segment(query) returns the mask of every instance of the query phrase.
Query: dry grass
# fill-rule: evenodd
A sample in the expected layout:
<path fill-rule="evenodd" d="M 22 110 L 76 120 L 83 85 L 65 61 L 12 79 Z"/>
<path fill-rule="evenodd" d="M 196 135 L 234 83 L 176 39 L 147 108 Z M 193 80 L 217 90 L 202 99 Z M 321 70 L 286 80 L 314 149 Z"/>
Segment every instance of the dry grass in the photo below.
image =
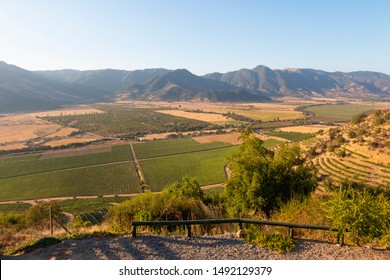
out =
<path fill-rule="evenodd" d="M 300 112 L 295 111 L 297 104 L 275 103 L 212 103 L 190 102 L 148 102 L 136 101 L 129 103 L 133 106 L 158 108 L 164 107 L 183 112 L 183 110 L 191 111 L 200 110 L 204 112 L 211 112 L 220 114 L 224 114 L 228 112 L 234 112 L 251 118 L 265 120 L 265 121 L 272 120 L 279 117 L 280 120 L 302 118 L 303 114 Z"/>
<path fill-rule="evenodd" d="M 96 138 L 67 138 L 65 139 L 55 140 L 46 142 L 45 145 L 46 146 L 54 147 L 58 146 L 71 144 L 74 143 L 84 143 L 91 142 L 97 140 Z"/>
<path fill-rule="evenodd" d="M 163 110 L 159 111 L 156 112 L 158 112 L 175 116 L 181 117 L 203 121 L 213 123 L 225 123 L 230 121 L 234 121 L 234 120 L 221 114 L 213 113 L 204 113 L 190 112 L 179 110 Z"/>
<path fill-rule="evenodd" d="M 44 136 L 48 134 L 54 133 L 58 131 L 62 128 L 60 125 L 52 124 L 21 124 L 19 125 L 9 125 L 11 126 L 1 125 L 0 128 L 0 143 L 4 143 L 18 141 L 27 141 L 31 139 Z"/>
<path fill-rule="evenodd" d="M 8 151 L 9 150 L 13 150 L 22 149 L 26 147 L 26 145 L 22 143 L 16 143 L 14 144 L 6 144 L 0 145 L 0 150 Z"/>
<path fill-rule="evenodd" d="M 196 137 L 192 138 L 199 143 L 207 143 L 219 141 L 221 142 L 230 143 L 234 145 L 241 144 L 243 140 L 239 139 L 240 134 L 238 133 L 232 133 L 230 134 L 219 134 L 203 136 Z"/>
<path fill-rule="evenodd" d="M 320 130 L 327 131 L 331 128 L 335 127 L 334 126 L 316 125 L 308 125 L 304 126 L 294 126 L 279 128 L 279 130 L 286 132 L 290 132 L 309 133 L 318 133 Z"/>
<path fill-rule="evenodd" d="M 71 114 L 85 114 L 103 112 L 85 105 L 81 105 L 70 108 L 66 108 L 58 110 L 24 114 L 7 115 L 0 118 L 0 150 L 10 150 L 19 149 L 27 147 L 27 142 L 33 140 L 38 145 L 44 142 L 34 138 L 44 137 L 47 138 L 64 137 L 69 136 L 72 132 L 77 131 L 77 129 L 71 128 L 65 128 L 57 124 L 54 124 L 38 118 L 44 116 L 55 116 Z M 94 140 L 96 139 L 80 139 L 72 138 L 74 139 L 54 140 L 48 143 L 48 145 L 53 146 L 79 142 L 82 143 Z"/>
<path fill-rule="evenodd" d="M 91 106 L 85 105 L 78 105 L 78 106 L 48 111 L 27 114 L 25 115 L 29 115 L 33 117 L 43 117 L 52 116 L 71 115 L 78 115 L 96 113 L 102 113 L 104 112 L 99 110 L 89 107 Z"/>
<path fill-rule="evenodd" d="M 57 131 L 46 136 L 53 137 L 64 137 L 68 136 L 73 132 L 78 131 L 77 129 L 68 127 L 63 127 L 61 128 Z"/>

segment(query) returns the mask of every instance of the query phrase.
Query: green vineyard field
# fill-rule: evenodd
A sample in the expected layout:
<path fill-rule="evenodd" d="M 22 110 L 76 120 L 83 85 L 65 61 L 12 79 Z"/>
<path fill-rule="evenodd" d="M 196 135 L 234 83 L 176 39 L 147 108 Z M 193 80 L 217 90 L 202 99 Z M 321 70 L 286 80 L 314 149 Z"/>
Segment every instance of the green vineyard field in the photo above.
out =
<path fill-rule="evenodd" d="M 133 160 L 129 145 L 113 145 L 110 152 L 93 153 L 75 156 L 41 159 L 40 160 L 39 155 L 25 156 L 21 156 L 6 158 L 2 158 L 0 161 L 0 179 L 25 175 L 61 170 L 81 167 L 125 161 L 129 161 Z"/>
<path fill-rule="evenodd" d="M 79 196 L 86 196 L 110 194 L 133 193 L 138 192 L 139 182 L 134 166 L 131 161 L 130 163 L 117 163 L 106 165 L 53 172 L 44 174 L 35 174 L 0 180 L 1 201 L 34 199 L 41 198 Z"/>
<path fill-rule="evenodd" d="M 226 180 L 226 176 L 224 168 L 228 162 L 228 157 L 238 152 L 239 146 L 234 146 L 222 149 L 218 149 L 170 156 L 141 160 L 140 163 L 146 182 L 152 191 L 160 191 L 163 187 L 181 179 L 185 175 L 193 176 L 197 179 L 200 185 L 206 185 L 220 183 Z"/>
<path fill-rule="evenodd" d="M 232 145 L 228 143 L 218 142 L 214 142 L 201 144 L 192 139 L 188 138 L 183 138 L 185 139 L 168 140 L 154 141 L 142 143 L 137 143 L 133 145 L 137 158 L 138 160 L 143 159 L 164 156 L 184 153 L 188 153 L 207 150 L 232 146 Z"/>

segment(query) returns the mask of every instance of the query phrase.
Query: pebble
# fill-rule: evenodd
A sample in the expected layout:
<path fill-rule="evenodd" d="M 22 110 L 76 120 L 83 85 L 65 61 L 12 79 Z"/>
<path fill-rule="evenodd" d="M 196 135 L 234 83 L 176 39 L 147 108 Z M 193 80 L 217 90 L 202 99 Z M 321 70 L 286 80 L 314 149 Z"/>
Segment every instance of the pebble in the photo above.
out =
<path fill-rule="evenodd" d="M 179 236 L 139 236 L 135 238 L 124 236 L 122 237 L 108 237 L 71 240 L 66 240 L 62 243 L 39 249 L 22 255 L 10 257 L 0 256 L 0 259 L 18 259 L 41 260 L 58 259 L 91 260 L 107 259 L 112 260 L 353 260 L 357 259 L 364 260 L 390 260 L 390 250 L 382 250 L 373 248 L 369 246 L 339 246 L 339 244 L 319 241 L 297 239 L 296 248 L 293 252 L 279 254 L 253 244 L 248 244 L 242 239 L 232 236 L 217 236 L 195 237 L 190 238 Z"/>

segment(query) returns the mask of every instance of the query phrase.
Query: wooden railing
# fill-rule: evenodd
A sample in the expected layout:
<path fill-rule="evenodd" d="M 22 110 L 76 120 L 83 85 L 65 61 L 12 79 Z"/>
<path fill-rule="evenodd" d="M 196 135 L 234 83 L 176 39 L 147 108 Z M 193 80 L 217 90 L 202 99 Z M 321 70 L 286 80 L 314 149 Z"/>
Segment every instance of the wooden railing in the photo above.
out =
<path fill-rule="evenodd" d="M 137 227 L 140 226 L 186 226 L 188 238 L 192 236 L 191 231 L 191 225 L 200 225 L 223 224 L 238 224 L 241 231 L 243 228 L 243 224 L 253 224 L 262 225 L 279 226 L 288 228 L 289 236 L 294 239 L 294 229 L 298 228 L 316 230 L 321 230 L 337 232 L 338 233 L 337 240 L 340 245 L 344 245 L 344 234 L 340 231 L 329 226 L 320 225 L 302 224 L 293 223 L 281 222 L 266 220 L 249 219 L 239 218 L 233 219 L 218 219 L 196 220 L 180 220 L 158 221 L 132 221 L 132 237 L 137 237 Z"/>

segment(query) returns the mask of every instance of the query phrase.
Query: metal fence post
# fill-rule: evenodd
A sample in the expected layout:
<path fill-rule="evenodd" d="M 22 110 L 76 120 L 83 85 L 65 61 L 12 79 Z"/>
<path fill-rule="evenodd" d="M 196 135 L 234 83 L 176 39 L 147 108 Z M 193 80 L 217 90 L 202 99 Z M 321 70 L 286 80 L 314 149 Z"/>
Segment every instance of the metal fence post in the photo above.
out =
<path fill-rule="evenodd" d="M 188 237 L 191 237 L 192 236 L 191 231 L 191 225 L 190 224 L 186 224 Z"/>
<path fill-rule="evenodd" d="M 136 236 L 136 226 L 134 225 L 132 225 L 132 237 L 135 238 Z"/>

